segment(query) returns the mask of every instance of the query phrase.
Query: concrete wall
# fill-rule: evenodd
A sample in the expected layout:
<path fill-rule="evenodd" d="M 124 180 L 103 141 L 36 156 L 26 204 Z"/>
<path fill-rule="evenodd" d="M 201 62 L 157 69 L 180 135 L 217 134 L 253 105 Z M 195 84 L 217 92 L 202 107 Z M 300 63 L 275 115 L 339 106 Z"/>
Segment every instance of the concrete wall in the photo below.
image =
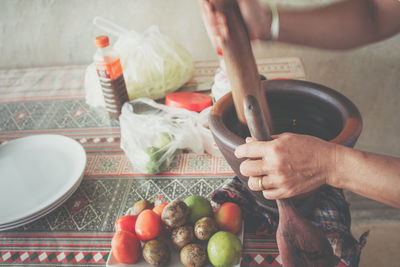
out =
<path fill-rule="evenodd" d="M 96 16 L 103 16 L 128 29 L 142 32 L 151 25 L 158 25 L 162 31 L 189 49 L 195 59 L 206 58 L 212 49 L 202 25 L 196 0 L 116 0 L 110 1 L 96 0 L 2 0 L 0 3 L 0 18 L 1 22 L 0 29 L 0 50 L 2 57 L 0 64 L 0 68 L 73 64 L 86 64 L 90 62 L 95 49 L 93 40 L 95 36 L 104 33 L 92 24 L 92 19 Z"/>
<path fill-rule="evenodd" d="M 91 62 L 95 48 L 93 40 L 95 36 L 104 33 L 92 24 L 92 19 L 96 16 L 102 16 L 110 19 L 123 27 L 141 32 L 151 25 L 158 25 L 162 32 L 184 45 L 190 52 L 195 60 L 216 59 L 216 54 L 208 39 L 201 20 L 196 0 L 40 0 L 0 0 L 0 69 L 75 64 L 87 64 Z M 323 84 L 338 90 L 350 98 L 359 108 L 364 119 L 364 130 L 357 145 L 359 149 L 400 156 L 400 107 L 398 103 L 400 99 L 400 35 L 389 40 L 362 48 L 344 52 L 326 51 L 282 44 L 269 44 L 255 45 L 255 55 L 262 57 L 279 57 L 296 56 L 303 60 L 308 80 Z M 333 0 L 273 0 L 276 2 L 302 6 L 325 4 Z"/>
<path fill-rule="evenodd" d="M 151 25 L 158 25 L 163 32 L 182 44 L 189 50 L 196 60 L 216 58 L 214 51 L 211 46 L 201 21 L 197 0 L 62 0 L 0 0 L 0 52 L 1 56 L 0 69 L 20 67 L 59 65 L 72 64 L 86 64 L 90 62 L 95 49 L 93 40 L 96 35 L 105 33 L 92 24 L 93 17 L 98 16 L 108 18 L 126 29 L 142 32 Z M 322 4 L 333 0 L 280 0 L 279 2 L 290 3 L 302 6 L 307 5 Z"/>

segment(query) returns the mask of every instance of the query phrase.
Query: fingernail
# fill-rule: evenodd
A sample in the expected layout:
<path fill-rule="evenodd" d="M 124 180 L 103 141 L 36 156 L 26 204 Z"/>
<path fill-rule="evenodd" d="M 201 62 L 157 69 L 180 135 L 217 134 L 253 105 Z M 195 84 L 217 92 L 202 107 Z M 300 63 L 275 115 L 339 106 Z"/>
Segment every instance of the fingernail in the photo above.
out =
<path fill-rule="evenodd" d="M 218 55 L 222 56 L 223 54 L 222 50 L 220 46 L 218 46 L 217 51 Z"/>
<path fill-rule="evenodd" d="M 215 40 L 217 47 L 222 47 L 223 45 L 223 40 L 221 36 L 216 36 Z"/>
<path fill-rule="evenodd" d="M 251 137 L 248 137 L 245 139 L 246 143 L 250 143 L 252 141 Z"/>

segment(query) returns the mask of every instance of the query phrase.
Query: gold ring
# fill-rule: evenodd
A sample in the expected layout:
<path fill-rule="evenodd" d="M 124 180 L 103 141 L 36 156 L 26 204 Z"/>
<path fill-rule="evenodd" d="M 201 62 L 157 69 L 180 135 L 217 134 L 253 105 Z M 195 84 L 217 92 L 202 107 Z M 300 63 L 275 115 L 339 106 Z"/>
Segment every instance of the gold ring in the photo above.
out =
<path fill-rule="evenodd" d="M 258 182 L 259 180 L 259 188 L 262 192 L 264 189 L 262 182 L 262 179 L 264 178 L 260 177 L 262 178 L 259 178 Z"/>

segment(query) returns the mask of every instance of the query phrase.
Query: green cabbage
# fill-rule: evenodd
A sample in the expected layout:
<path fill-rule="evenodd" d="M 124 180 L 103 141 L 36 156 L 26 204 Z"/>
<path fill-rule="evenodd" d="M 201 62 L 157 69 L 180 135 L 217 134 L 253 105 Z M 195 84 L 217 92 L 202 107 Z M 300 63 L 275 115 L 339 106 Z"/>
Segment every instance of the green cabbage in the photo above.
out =
<path fill-rule="evenodd" d="M 158 27 L 152 26 L 141 35 L 133 31 L 121 35 L 113 48 L 119 53 L 120 57 L 127 89 L 130 100 L 141 97 L 146 97 L 154 99 L 162 98 L 167 94 L 176 90 L 186 83 L 192 77 L 194 70 L 194 66 L 192 58 L 189 52 L 182 46 L 178 43 L 173 41 L 168 37 L 160 33 Z"/>

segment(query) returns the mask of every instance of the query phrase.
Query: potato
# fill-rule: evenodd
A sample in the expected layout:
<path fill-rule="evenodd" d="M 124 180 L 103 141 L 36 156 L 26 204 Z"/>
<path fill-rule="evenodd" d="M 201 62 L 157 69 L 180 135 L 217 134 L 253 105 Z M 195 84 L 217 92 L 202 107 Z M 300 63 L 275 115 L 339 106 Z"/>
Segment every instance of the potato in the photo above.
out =
<path fill-rule="evenodd" d="M 153 209 L 154 205 L 154 203 L 147 200 L 139 200 L 133 205 L 130 214 L 133 215 L 138 215 L 144 210 L 149 209 Z"/>
<path fill-rule="evenodd" d="M 175 200 L 167 205 L 164 209 L 161 216 L 162 221 L 167 225 L 171 227 L 178 227 L 184 225 L 187 221 L 190 211 L 188 207 L 183 201 L 179 200 Z"/>
<path fill-rule="evenodd" d="M 167 265 L 170 261 L 171 257 L 171 253 L 167 244 L 163 239 L 159 238 L 158 239 L 154 239 L 149 241 L 144 244 L 142 254 L 146 262 L 154 266 L 163 266 Z"/>
<path fill-rule="evenodd" d="M 206 250 L 201 244 L 191 244 L 187 245 L 181 249 L 180 254 L 180 259 L 182 263 L 183 264 L 187 267 L 199 267 L 203 265 L 206 261 L 207 257 Z"/>
<path fill-rule="evenodd" d="M 195 223 L 194 230 L 195 236 L 200 240 L 205 241 L 203 240 L 208 240 L 212 235 L 218 231 L 218 227 L 216 222 L 213 218 L 207 217 L 203 217 Z"/>
<path fill-rule="evenodd" d="M 195 237 L 193 229 L 193 226 L 188 225 L 184 225 L 173 229 L 171 235 L 171 239 L 175 246 L 179 249 L 190 243 L 195 241 Z"/>

